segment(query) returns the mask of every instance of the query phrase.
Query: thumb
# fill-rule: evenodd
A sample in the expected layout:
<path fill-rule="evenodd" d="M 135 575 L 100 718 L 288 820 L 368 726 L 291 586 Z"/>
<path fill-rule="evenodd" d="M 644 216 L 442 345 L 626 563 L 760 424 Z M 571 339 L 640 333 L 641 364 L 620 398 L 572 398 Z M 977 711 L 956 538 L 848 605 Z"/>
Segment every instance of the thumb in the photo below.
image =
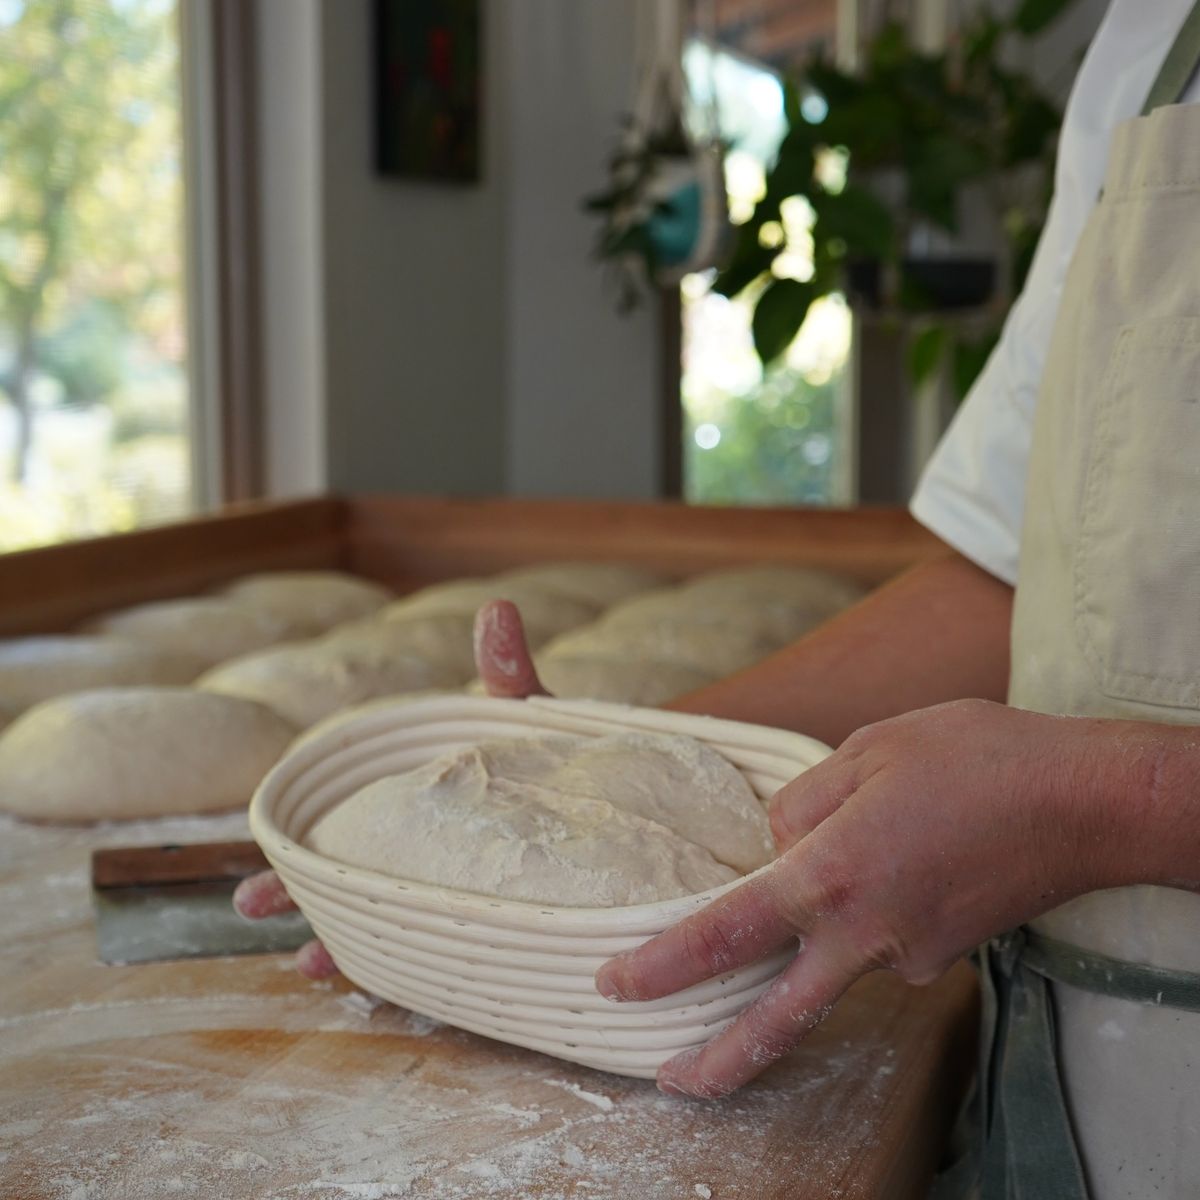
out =
<path fill-rule="evenodd" d="M 503 599 L 486 602 L 477 613 L 474 628 L 474 648 L 476 668 L 489 696 L 520 699 L 532 695 L 548 695 L 538 678 L 528 646 L 518 608 L 512 603 Z"/>

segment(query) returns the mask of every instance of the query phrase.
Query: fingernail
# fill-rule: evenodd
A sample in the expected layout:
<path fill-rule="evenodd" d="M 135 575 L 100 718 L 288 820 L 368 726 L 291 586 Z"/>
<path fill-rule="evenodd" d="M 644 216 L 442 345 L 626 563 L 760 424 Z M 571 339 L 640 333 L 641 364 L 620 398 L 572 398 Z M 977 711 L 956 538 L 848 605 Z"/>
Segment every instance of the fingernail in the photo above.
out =
<path fill-rule="evenodd" d="M 659 1090 L 667 1094 L 679 1096 L 690 1096 L 694 1094 L 686 1081 L 698 1061 L 702 1048 L 697 1047 L 676 1055 L 661 1066 L 656 1080 Z"/>
<path fill-rule="evenodd" d="M 604 998 L 614 1002 L 618 1002 L 635 999 L 632 990 L 628 969 L 617 959 L 600 968 L 595 977 L 596 988 Z"/>

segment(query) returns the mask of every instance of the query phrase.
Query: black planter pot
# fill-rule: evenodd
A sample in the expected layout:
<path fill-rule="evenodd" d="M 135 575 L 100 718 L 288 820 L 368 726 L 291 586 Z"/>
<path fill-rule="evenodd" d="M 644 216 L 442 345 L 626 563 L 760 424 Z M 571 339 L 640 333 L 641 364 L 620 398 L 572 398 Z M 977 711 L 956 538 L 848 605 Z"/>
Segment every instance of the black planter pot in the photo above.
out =
<path fill-rule="evenodd" d="M 997 282 L 997 266 L 994 260 L 959 258 L 906 258 L 901 261 L 901 306 L 917 310 L 945 311 L 981 307 L 993 297 Z M 884 306 L 882 264 L 876 259 L 857 259 L 847 263 L 846 280 L 850 300 L 876 310 Z"/>

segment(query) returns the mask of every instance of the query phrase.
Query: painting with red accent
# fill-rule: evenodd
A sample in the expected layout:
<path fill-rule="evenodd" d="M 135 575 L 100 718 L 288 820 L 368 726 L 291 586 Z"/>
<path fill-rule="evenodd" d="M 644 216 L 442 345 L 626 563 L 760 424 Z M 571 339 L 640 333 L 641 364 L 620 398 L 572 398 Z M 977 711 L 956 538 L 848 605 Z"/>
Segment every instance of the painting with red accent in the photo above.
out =
<path fill-rule="evenodd" d="M 470 183 L 480 179 L 481 18 L 479 0 L 375 0 L 375 166 L 381 174 L 428 180 Z"/>

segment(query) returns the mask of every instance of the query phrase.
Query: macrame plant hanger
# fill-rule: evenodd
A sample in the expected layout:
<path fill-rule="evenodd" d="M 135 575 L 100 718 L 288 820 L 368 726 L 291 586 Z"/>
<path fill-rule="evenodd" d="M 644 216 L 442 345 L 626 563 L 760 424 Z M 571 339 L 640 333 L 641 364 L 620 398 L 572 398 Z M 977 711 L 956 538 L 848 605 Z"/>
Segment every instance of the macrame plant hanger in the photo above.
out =
<path fill-rule="evenodd" d="M 729 226 L 724 177 L 723 149 L 718 128 L 715 87 L 711 85 L 705 104 L 694 107 L 698 129 L 689 129 L 689 98 L 683 63 L 685 40 L 693 21 L 712 46 L 714 0 L 638 0 L 635 96 L 618 151 L 610 162 L 610 190 L 589 200 L 589 207 L 605 218 L 598 248 L 601 257 L 615 262 L 621 271 L 624 300 L 631 304 L 647 286 L 675 287 L 685 275 L 717 265 L 725 246 Z"/>

